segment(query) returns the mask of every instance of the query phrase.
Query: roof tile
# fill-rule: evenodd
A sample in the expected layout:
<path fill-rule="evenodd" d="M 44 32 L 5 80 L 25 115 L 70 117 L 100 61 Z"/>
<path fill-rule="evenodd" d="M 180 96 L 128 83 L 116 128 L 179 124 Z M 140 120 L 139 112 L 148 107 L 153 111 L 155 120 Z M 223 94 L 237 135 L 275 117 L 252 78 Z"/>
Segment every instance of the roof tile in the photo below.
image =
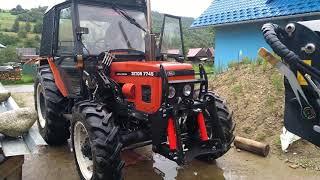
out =
<path fill-rule="evenodd" d="M 238 22 L 276 17 L 292 15 L 309 13 L 313 13 L 320 12 L 320 0 L 214 0 L 205 12 L 198 18 L 194 21 L 191 27 L 200 27 L 214 25 L 220 25 Z"/>

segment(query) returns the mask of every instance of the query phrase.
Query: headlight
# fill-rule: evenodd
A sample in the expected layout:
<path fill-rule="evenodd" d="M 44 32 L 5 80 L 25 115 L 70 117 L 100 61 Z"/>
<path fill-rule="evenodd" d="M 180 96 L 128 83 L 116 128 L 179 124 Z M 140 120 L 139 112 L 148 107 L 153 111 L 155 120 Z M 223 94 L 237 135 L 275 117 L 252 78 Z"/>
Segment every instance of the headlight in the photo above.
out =
<path fill-rule="evenodd" d="M 168 96 L 170 99 L 174 97 L 176 93 L 176 91 L 174 87 L 173 86 L 169 86 L 169 95 Z"/>
<path fill-rule="evenodd" d="M 183 92 L 184 96 L 190 96 L 192 91 L 192 89 L 191 85 L 188 84 L 183 87 Z"/>

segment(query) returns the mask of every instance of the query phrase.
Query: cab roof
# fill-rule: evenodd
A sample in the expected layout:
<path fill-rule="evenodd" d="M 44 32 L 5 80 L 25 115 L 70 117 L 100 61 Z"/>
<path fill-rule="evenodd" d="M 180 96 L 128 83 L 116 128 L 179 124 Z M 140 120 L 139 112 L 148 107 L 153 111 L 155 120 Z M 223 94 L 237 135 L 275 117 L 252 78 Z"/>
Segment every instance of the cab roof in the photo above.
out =
<path fill-rule="evenodd" d="M 97 4 L 97 3 L 101 4 L 106 3 L 114 3 L 120 5 L 137 6 L 141 7 L 145 7 L 146 5 L 146 0 L 59 0 L 58 3 L 50 5 L 46 11 L 46 13 L 55 7 L 60 5 L 61 4 L 72 2 L 77 2 L 90 3 L 88 4 L 93 3 Z"/>

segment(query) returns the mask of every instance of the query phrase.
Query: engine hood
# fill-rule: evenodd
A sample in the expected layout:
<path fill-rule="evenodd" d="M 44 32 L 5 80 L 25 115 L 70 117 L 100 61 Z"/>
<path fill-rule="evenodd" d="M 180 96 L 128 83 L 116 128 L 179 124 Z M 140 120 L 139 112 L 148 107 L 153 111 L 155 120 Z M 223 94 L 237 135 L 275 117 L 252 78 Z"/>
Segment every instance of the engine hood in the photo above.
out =
<path fill-rule="evenodd" d="M 113 62 L 111 66 L 111 72 L 115 73 L 118 72 L 160 72 L 160 65 L 162 65 L 166 71 L 182 71 L 184 70 L 189 71 L 193 70 L 192 64 L 173 62 L 151 61 L 143 62 L 132 61 L 128 61 L 126 62 Z"/>

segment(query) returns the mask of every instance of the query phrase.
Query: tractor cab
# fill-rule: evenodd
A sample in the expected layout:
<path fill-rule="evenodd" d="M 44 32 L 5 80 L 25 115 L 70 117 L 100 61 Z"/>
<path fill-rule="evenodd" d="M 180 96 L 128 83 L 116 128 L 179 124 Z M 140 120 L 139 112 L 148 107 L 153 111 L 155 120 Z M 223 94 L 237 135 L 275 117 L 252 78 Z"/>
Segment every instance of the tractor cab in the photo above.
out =
<path fill-rule="evenodd" d="M 49 28 L 44 28 L 40 55 L 54 57 L 54 62 L 50 65 L 56 65 L 60 73 L 63 82 L 59 89 L 63 91 L 65 96 L 74 97 L 81 95 L 80 86 L 81 86 L 82 68 L 92 67 L 92 62 L 87 63 L 88 59 L 101 61 L 105 52 L 111 53 L 115 57 L 112 62 L 142 62 L 138 66 L 145 64 L 147 69 L 149 67 L 148 61 L 158 61 L 158 73 L 160 70 L 160 65 L 169 59 L 176 61 L 181 63 L 169 63 L 172 69 L 173 64 L 176 64 L 177 68 L 186 68 L 186 65 L 181 65 L 185 58 L 185 53 L 181 23 L 181 18 L 169 15 L 164 15 L 163 26 L 157 43 L 155 35 L 152 31 L 151 14 L 148 10 L 146 0 L 129 0 L 125 1 L 103 0 L 93 0 L 89 1 L 81 0 L 70 0 L 55 6 L 45 14 L 44 25 Z M 133 73 L 135 68 L 135 63 L 130 67 Z M 193 69 L 190 64 L 187 68 L 189 72 Z M 142 68 L 140 72 L 147 72 L 149 70 Z M 118 69 L 120 73 L 129 69 Z M 121 67 L 121 63 L 112 65 Z M 129 63 L 124 66 L 129 67 Z"/>

